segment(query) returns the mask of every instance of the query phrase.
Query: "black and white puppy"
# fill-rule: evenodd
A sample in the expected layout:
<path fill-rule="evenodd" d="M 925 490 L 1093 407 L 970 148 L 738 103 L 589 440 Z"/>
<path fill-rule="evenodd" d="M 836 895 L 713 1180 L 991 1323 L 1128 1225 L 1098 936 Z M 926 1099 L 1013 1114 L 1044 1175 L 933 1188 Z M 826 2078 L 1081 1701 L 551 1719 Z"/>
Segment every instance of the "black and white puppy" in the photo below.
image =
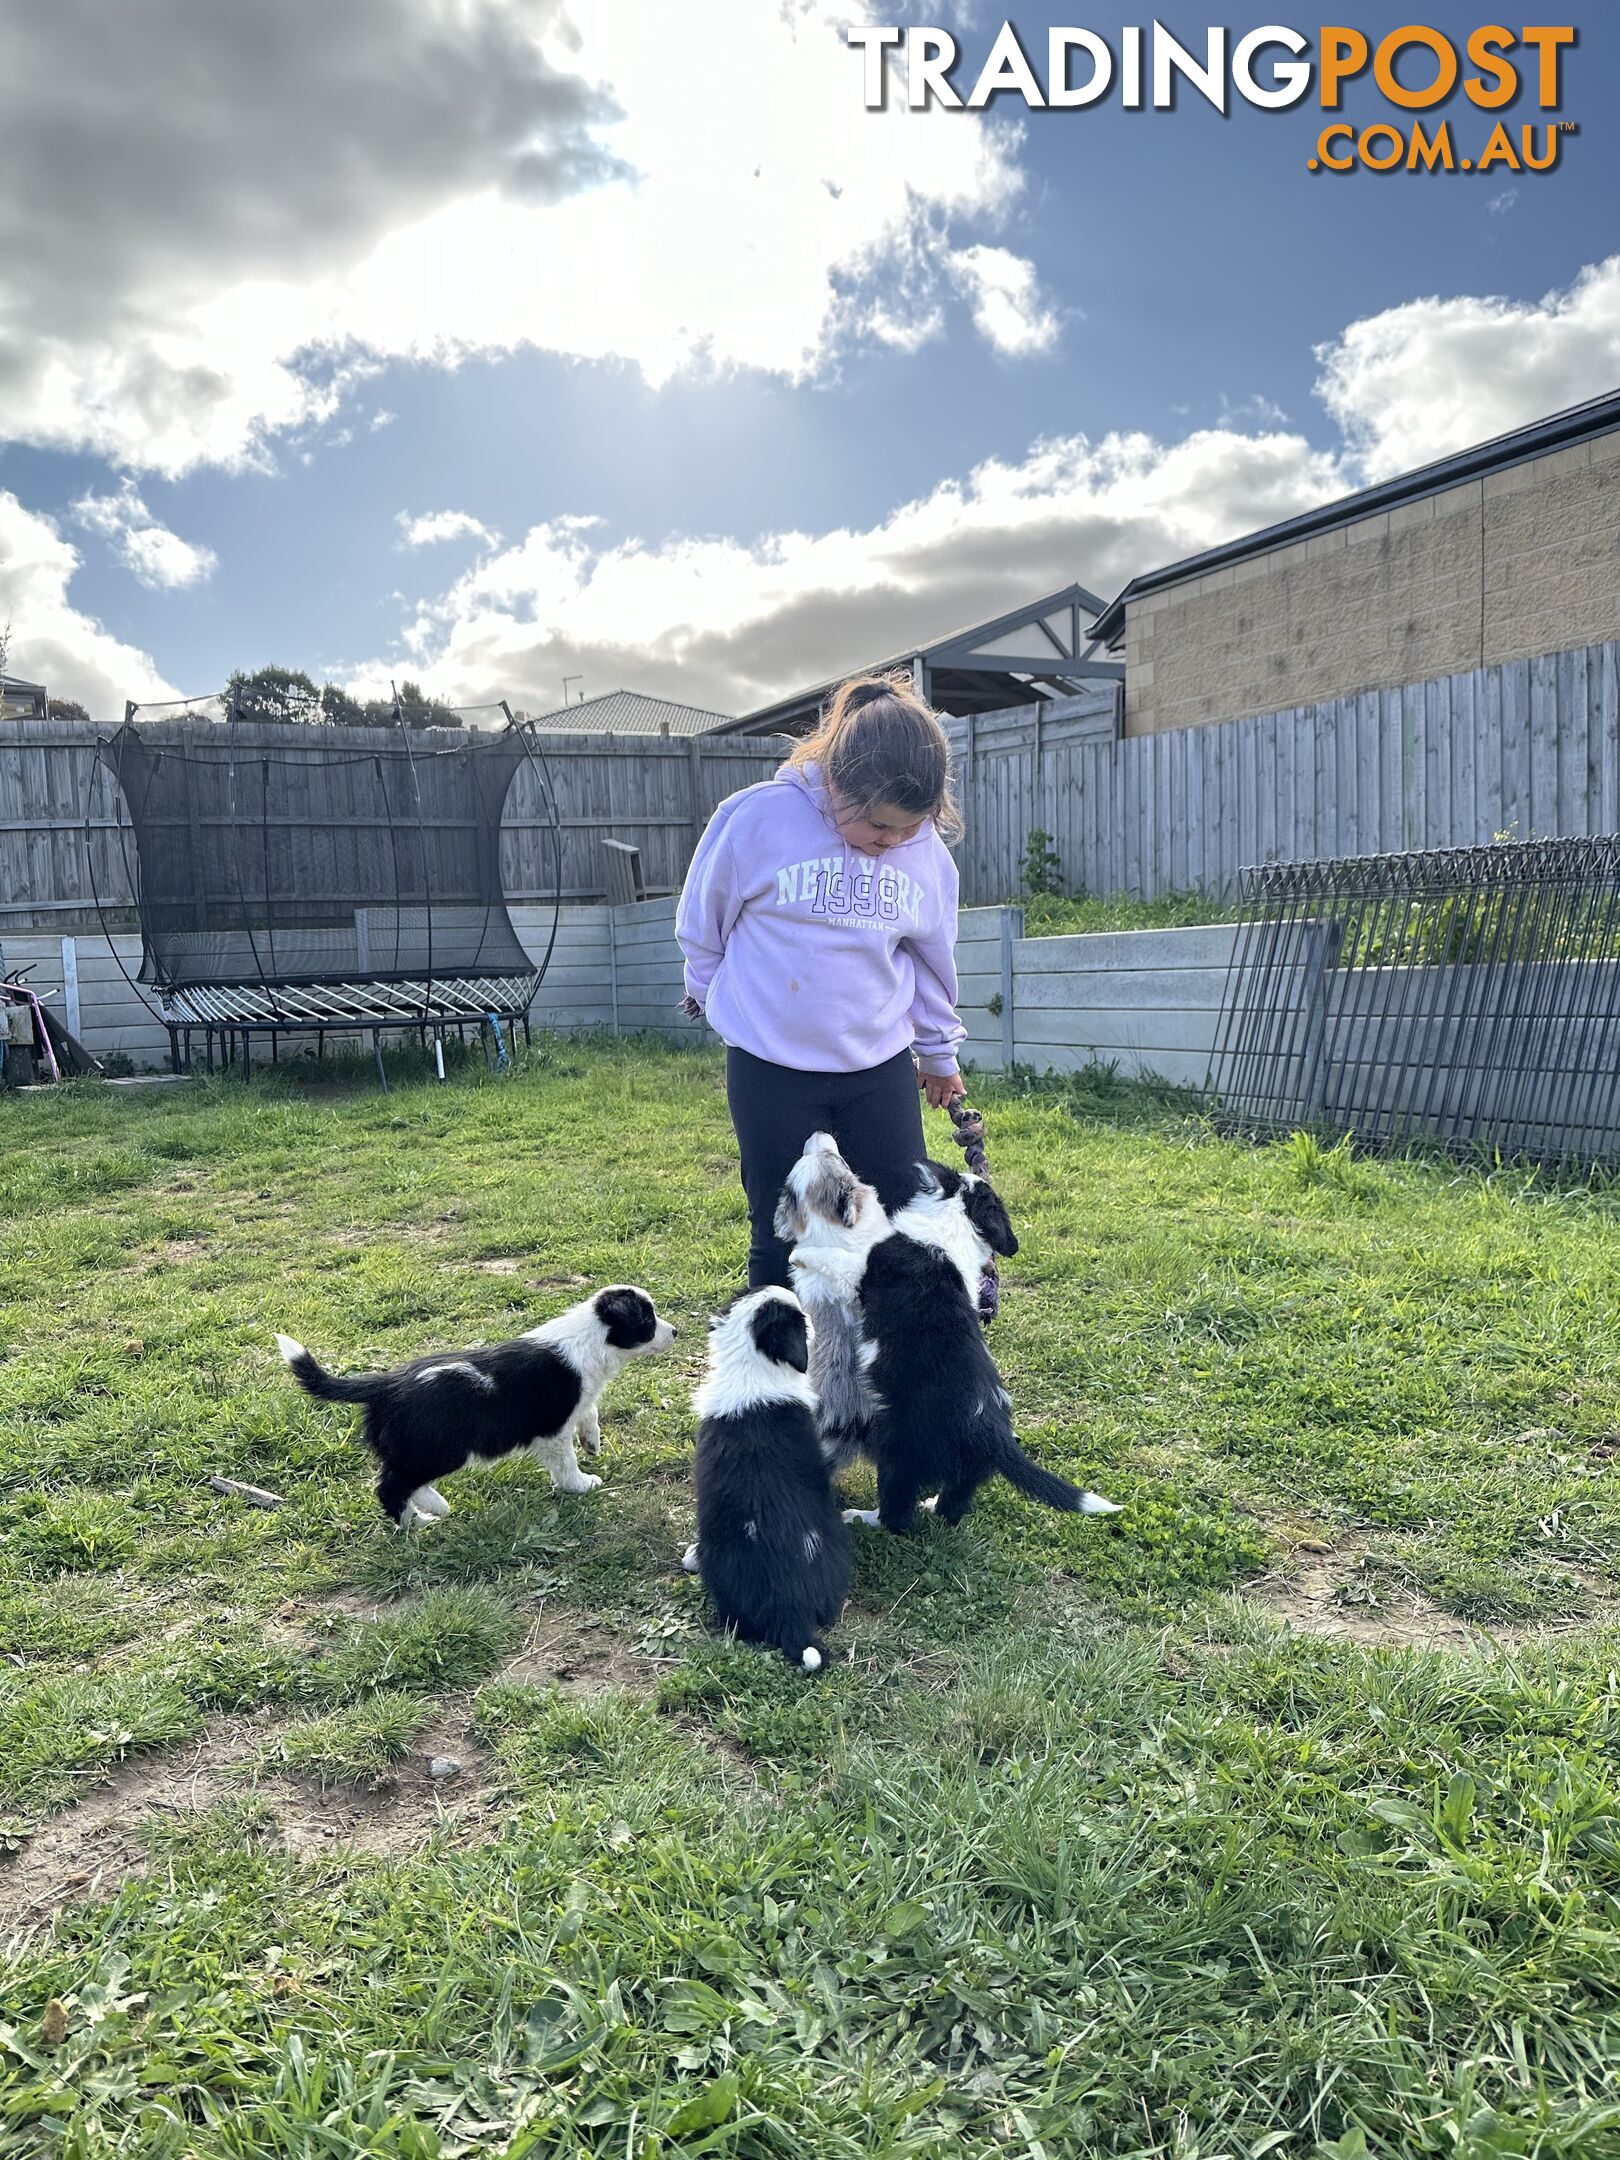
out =
<path fill-rule="evenodd" d="M 820 1634 L 837 1620 L 849 1591 L 849 1538 L 819 1445 L 808 1373 L 809 1331 L 804 1312 L 791 1291 L 771 1287 L 747 1293 L 710 1322 L 708 1374 L 692 1399 L 699 1424 L 695 1463 L 698 1567 L 721 1621 L 745 1639 L 777 1647 L 791 1663 L 816 1672 L 827 1660 Z"/>
<path fill-rule="evenodd" d="M 989 1254 L 1014 1255 L 1019 1247 L 1000 1197 L 983 1178 L 931 1162 L 919 1167 L 920 1192 L 891 1217 L 893 1235 L 870 1244 L 859 1285 L 861 1328 L 869 1357 L 865 1378 L 879 1406 L 868 1447 L 877 1465 L 879 1507 L 850 1516 L 901 1534 L 910 1527 L 921 1494 L 938 1492 L 929 1504 L 943 1521 L 955 1524 L 967 1513 L 979 1488 L 997 1473 L 1048 1507 L 1089 1514 L 1118 1513 L 1116 1505 L 1041 1468 L 1022 1450 L 1012 1430 L 1010 1398 L 983 1338 L 977 1307 L 979 1279 Z"/>
<path fill-rule="evenodd" d="M 378 1461 L 377 1496 L 381 1507 L 402 1529 L 441 1518 L 451 1512 L 434 1482 L 476 1460 L 492 1460 L 524 1448 L 546 1464 L 555 1490 L 579 1494 L 600 1486 L 601 1478 L 581 1472 L 574 1449 L 575 1438 L 592 1454 L 601 1443 L 597 1402 L 606 1384 L 631 1357 L 668 1350 L 676 1333 L 659 1315 L 649 1295 L 637 1286 L 608 1286 L 521 1337 L 481 1349 L 424 1356 L 392 1370 L 340 1378 L 325 1371 L 305 1347 L 278 1333 L 278 1349 L 302 1388 L 321 1400 L 358 1404 L 366 1410 L 362 1435 Z"/>
<path fill-rule="evenodd" d="M 778 1202 L 773 1225 L 778 1237 L 791 1244 L 789 1257 L 794 1289 L 811 1324 L 810 1382 L 816 1399 L 818 1428 L 829 1466 L 835 1473 L 869 1450 L 877 1404 L 868 1379 L 869 1355 L 863 1355 L 858 1287 L 872 1246 L 893 1232 L 876 1190 L 855 1175 L 827 1132 L 813 1133 L 791 1169 Z"/>

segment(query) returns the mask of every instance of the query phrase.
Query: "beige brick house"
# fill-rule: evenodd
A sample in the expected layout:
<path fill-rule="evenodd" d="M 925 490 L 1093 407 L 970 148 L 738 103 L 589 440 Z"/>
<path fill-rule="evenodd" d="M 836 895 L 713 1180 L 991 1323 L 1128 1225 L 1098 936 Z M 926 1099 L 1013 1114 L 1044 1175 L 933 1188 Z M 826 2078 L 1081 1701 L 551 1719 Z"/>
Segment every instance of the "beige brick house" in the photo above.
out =
<path fill-rule="evenodd" d="M 1620 637 L 1620 391 L 1302 516 L 1137 579 L 1100 615 L 1093 634 L 1126 662 L 1124 733 L 1136 735 L 1243 717 Z"/>

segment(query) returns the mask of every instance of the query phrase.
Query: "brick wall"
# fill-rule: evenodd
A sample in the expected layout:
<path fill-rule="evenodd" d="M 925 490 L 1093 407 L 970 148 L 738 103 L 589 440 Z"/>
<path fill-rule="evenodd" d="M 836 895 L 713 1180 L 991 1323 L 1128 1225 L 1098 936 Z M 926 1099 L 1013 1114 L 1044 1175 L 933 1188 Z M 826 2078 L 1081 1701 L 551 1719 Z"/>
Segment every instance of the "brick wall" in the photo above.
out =
<path fill-rule="evenodd" d="M 1127 611 L 1125 734 L 1137 735 L 1246 716 L 1612 639 L 1620 634 L 1620 431 L 1143 597 Z"/>

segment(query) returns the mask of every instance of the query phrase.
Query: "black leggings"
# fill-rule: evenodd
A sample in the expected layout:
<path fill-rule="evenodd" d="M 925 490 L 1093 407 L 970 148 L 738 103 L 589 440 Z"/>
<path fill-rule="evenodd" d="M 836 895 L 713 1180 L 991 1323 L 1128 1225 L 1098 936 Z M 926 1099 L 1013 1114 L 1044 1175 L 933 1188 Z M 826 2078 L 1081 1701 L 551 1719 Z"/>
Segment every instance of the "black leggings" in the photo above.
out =
<path fill-rule="evenodd" d="M 790 1284 L 786 1245 L 774 1235 L 773 1217 L 786 1174 L 813 1131 L 829 1131 L 856 1173 L 875 1186 L 886 1208 L 900 1205 L 916 1191 L 914 1166 L 926 1156 L 920 1096 L 912 1054 L 906 1050 L 876 1068 L 848 1073 L 794 1071 L 733 1048 L 727 1053 L 727 1095 L 741 1154 L 741 1175 L 750 1214 L 749 1288 Z"/>

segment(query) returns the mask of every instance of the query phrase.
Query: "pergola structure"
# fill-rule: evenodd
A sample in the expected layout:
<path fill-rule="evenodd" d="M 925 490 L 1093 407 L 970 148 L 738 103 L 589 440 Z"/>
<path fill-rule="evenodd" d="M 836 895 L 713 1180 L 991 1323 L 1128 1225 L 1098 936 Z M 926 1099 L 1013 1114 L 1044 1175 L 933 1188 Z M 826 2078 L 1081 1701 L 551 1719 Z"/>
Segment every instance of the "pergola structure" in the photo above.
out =
<path fill-rule="evenodd" d="M 804 734 L 815 726 L 827 693 L 852 674 L 909 668 L 921 694 L 940 711 L 965 716 L 1074 696 L 1090 682 L 1124 680 L 1124 665 L 1105 656 L 1096 644 L 1093 625 L 1106 606 L 1103 600 L 1076 582 L 1009 612 L 867 666 L 852 668 L 711 731 L 717 735 Z"/>

